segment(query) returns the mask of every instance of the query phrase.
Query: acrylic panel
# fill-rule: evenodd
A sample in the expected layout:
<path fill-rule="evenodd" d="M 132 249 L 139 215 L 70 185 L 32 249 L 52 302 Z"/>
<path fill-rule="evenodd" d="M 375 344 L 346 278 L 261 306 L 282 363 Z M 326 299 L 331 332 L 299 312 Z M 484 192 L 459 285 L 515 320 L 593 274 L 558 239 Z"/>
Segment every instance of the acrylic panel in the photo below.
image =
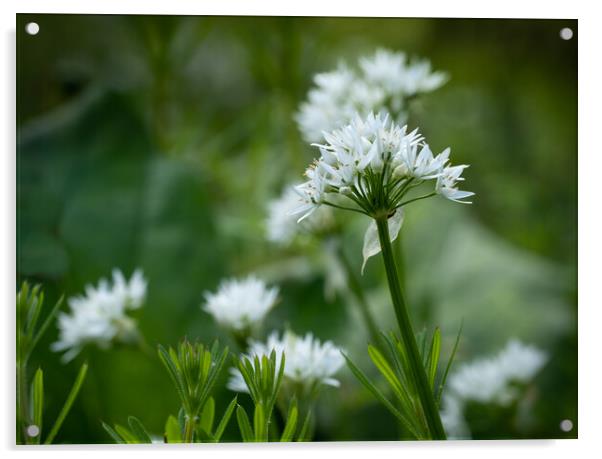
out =
<path fill-rule="evenodd" d="M 21 444 L 268 442 L 577 438 L 577 20 L 66 15 L 21 14 L 17 18 L 17 244 L 16 443 Z"/>

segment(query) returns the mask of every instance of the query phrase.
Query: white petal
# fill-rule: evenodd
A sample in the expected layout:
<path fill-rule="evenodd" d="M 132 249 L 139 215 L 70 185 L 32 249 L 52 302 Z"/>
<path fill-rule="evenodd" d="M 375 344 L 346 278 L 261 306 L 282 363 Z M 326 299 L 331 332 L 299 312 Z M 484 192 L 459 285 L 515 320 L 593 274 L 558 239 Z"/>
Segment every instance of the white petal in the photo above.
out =
<path fill-rule="evenodd" d="M 364 269 L 368 259 L 381 251 L 377 228 L 375 220 L 372 220 L 367 229 L 364 238 L 364 244 L 362 253 L 363 255 L 363 262 L 361 270 L 361 274 L 363 275 Z M 389 233 L 390 240 L 393 241 L 397 238 L 403 222 L 404 216 L 403 210 L 400 207 L 388 221 Z"/>

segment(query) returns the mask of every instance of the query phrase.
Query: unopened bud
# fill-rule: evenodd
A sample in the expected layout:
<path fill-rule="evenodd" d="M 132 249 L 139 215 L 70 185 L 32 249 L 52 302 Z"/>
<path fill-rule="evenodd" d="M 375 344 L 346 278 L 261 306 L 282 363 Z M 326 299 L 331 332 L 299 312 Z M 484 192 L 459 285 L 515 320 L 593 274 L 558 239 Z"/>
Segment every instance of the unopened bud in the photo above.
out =
<path fill-rule="evenodd" d="M 393 177 L 395 178 L 399 178 L 404 177 L 408 175 L 409 171 L 408 167 L 404 164 L 402 163 L 394 169 L 393 173 Z"/>

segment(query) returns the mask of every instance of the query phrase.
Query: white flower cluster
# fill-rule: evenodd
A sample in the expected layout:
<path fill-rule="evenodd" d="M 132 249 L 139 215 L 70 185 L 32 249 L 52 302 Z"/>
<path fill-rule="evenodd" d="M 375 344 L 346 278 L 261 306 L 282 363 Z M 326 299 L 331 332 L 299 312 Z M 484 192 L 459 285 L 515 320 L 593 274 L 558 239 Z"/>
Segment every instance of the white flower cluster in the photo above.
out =
<path fill-rule="evenodd" d="M 266 315 L 275 305 L 278 297 L 278 287 L 268 288 L 263 281 L 252 275 L 242 280 L 232 279 L 222 281 L 218 289 L 217 293 L 205 292 L 205 304 L 203 309 L 214 317 L 219 324 L 234 331 L 245 331 L 261 322 Z"/>
<path fill-rule="evenodd" d="M 289 245 L 299 233 L 314 234 L 327 231 L 334 226 L 334 219 L 331 208 L 323 207 L 302 222 L 302 224 L 297 224 L 297 218 L 290 214 L 303 203 L 301 198 L 295 189 L 297 185 L 293 185 L 285 188 L 281 196 L 273 200 L 268 203 L 268 215 L 266 220 L 267 236 L 270 241 L 282 245 Z"/>
<path fill-rule="evenodd" d="M 113 281 L 112 285 L 105 279 L 101 279 L 97 287 L 90 285 L 85 286 L 85 295 L 68 298 L 68 303 L 71 310 L 70 314 L 62 313 L 58 316 L 59 340 L 51 345 L 54 351 L 67 351 L 62 358 L 65 363 L 74 358 L 86 344 L 93 343 L 106 350 L 114 340 L 126 341 L 132 337 L 135 332 L 135 322 L 126 314 L 128 310 L 137 309 L 141 307 L 146 297 L 147 283 L 141 270 L 136 270 L 128 282 L 118 269 L 112 271 Z"/>
<path fill-rule="evenodd" d="M 320 385 L 339 386 L 339 381 L 333 378 L 334 374 L 343 366 L 344 360 L 339 348 L 329 341 L 322 343 L 310 333 L 301 338 L 290 331 L 286 331 L 280 339 L 278 332 L 272 332 L 265 343 L 251 340 L 249 344 L 249 349 L 246 357 L 252 358 L 256 356 L 268 356 L 274 349 L 279 363 L 283 352 L 285 356 L 285 363 L 284 374 L 285 380 L 298 384 L 305 388 L 310 389 Z M 231 390 L 239 392 L 249 392 L 239 369 L 230 368 L 231 376 L 227 386 Z"/>
<path fill-rule="evenodd" d="M 326 201 L 328 193 L 336 193 L 350 198 L 367 214 L 378 209 L 368 208 L 375 202 L 391 211 L 397 210 L 411 180 L 415 184 L 425 180 L 437 179 L 436 191 L 444 197 L 459 202 L 475 193 L 457 190 L 457 182 L 463 180 L 461 174 L 466 165 L 448 166 L 450 151 L 449 147 L 435 157 L 428 145 L 417 131 L 407 132 L 407 126 L 401 127 L 389 121 L 388 115 L 370 113 L 365 119 L 356 115 L 349 124 L 330 133 L 324 133 L 326 144 L 315 144 L 320 150 L 321 156 L 306 171 L 307 182 L 295 187 L 302 200 L 302 204 L 292 213 L 301 215 L 300 221 L 307 217 Z M 380 183 L 387 191 L 383 194 L 381 189 L 376 189 L 369 179 L 369 175 L 375 173 L 381 174 Z M 375 201 L 375 195 L 381 196 L 384 200 Z"/>
<path fill-rule="evenodd" d="M 484 404 L 495 404 L 505 406 L 520 397 L 520 385 L 528 383 L 544 365 L 548 359 L 546 353 L 533 346 L 524 344 L 514 339 L 509 341 L 505 348 L 493 357 L 480 359 L 462 366 L 450 377 L 443 405 L 442 419 L 447 430 L 459 436 L 465 436 L 467 431 L 466 425 L 463 417 L 463 407 L 466 402 L 472 401 Z"/>
<path fill-rule="evenodd" d="M 321 141 L 323 133 L 340 127 L 351 120 L 356 113 L 364 116 L 371 112 L 390 112 L 399 123 L 405 120 L 407 99 L 418 94 L 432 91 L 443 85 L 448 78 L 444 72 L 433 72 L 429 61 L 425 59 L 409 62 L 404 53 L 380 49 L 372 56 L 359 58 L 359 71 L 354 71 L 341 64 L 338 69 L 330 72 L 317 74 L 314 78 L 315 87 L 309 91 L 307 101 L 302 104 L 296 118 L 304 139 L 310 142 Z"/>

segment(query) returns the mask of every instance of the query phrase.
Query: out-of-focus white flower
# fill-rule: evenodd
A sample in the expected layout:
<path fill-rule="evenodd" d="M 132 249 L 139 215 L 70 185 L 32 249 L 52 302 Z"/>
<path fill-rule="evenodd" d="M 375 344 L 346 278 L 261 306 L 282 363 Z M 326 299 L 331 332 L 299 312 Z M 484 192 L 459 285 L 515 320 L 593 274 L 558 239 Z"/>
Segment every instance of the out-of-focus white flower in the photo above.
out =
<path fill-rule="evenodd" d="M 464 400 L 471 400 L 483 403 L 494 403 L 505 405 L 514 400 L 519 393 L 513 383 L 523 384 L 529 382 L 533 377 L 543 366 L 547 360 L 547 354 L 533 346 L 526 345 L 517 340 L 511 340 L 502 351 L 493 357 L 481 359 L 462 366 L 450 377 L 448 391 L 458 398 Z"/>
<path fill-rule="evenodd" d="M 278 295 L 278 287 L 268 288 L 264 282 L 252 275 L 242 280 L 230 279 L 222 281 L 218 289 L 217 293 L 205 292 L 204 296 L 206 301 L 203 309 L 214 317 L 219 324 L 234 331 L 244 331 L 260 323 L 276 303 Z"/>
<path fill-rule="evenodd" d="M 296 190 L 297 185 L 293 185 L 285 188 L 281 196 L 268 203 L 268 214 L 266 222 L 267 234 L 269 240 L 282 245 L 287 245 L 291 243 L 299 233 L 319 233 L 327 230 L 333 226 L 334 222 L 331 208 L 323 207 L 306 219 L 301 224 L 297 224 L 297 218 L 290 214 L 303 204 L 302 198 Z"/>
<path fill-rule="evenodd" d="M 443 401 L 442 420 L 446 429 L 452 432 L 455 438 L 468 437 L 469 431 L 463 416 L 464 405 L 470 401 L 486 404 L 494 404 L 506 406 L 519 397 L 520 393 L 520 385 L 526 384 L 538 373 L 548 360 L 546 353 L 531 345 L 526 345 L 514 339 L 509 341 L 505 348 L 496 355 L 488 358 L 479 359 L 462 366 L 450 377 Z"/>
<path fill-rule="evenodd" d="M 272 332 L 265 343 L 251 340 L 249 344 L 249 349 L 246 356 L 250 358 L 268 356 L 274 349 L 277 357 L 277 363 L 281 361 L 282 352 L 285 356 L 284 378 L 288 382 L 298 384 L 307 389 L 315 388 L 320 385 L 339 387 L 339 381 L 333 378 L 336 372 L 343 366 L 344 362 L 340 349 L 329 341 L 322 343 L 310 333 L 302 337 L 298 336 L 291 332 L 287 331 L 280 338 L 277 332 Z M 231 377 L 227 385 L 230 390 L 241 392 L 248 392 L 244 379 L 237 369 L 231 367 Z"/>
<path fill-rule="evenodd" d="M 300 106 L 296 119 L 304 139 L 310 142 L 320 141 L 324 131 L 331 131 L 348 123 L 357 112 L 364 117 L 370 112 L 381 113 L 389 113 L 398 123 L 406 120 L 406 100 L 410 97 L 437 89 L 447 81 L 447 75 L 441 72 L 432 72 L 430 62 L 426 60 L 408 61 L 404 53 L 381 49 L 371 56 L 361 57 L 358 62 L 358 70 L 353 70 L 342 64 L 335 71 L 317 74 L 314 78 L 315 87 L 309 91 L 307 101 Z"/>
<path fill-rule="evenodd" d="M 55 351 L 67 351 L 62 358 L 65 363 L 74 358 L 81 350 L 83 346 L 89 343 L 94 343 L 103 349 L 108 348 L 113 341 L 128 341 L 136 333 L 136 325 L 133 319 L 127 316 L 127 310 L 140 308 L 144 302 L 146 295 L 147 283 L 141 270 L 136 270 L 128 282 L 118 269 L 112 271 L 113 280 L 112 284 L 105 279 L 100 280 L 97 287 L 90 285 L 85 286 L 85 295 L 69 298 L 70 314 L 62 313 L 58 316 L 59 340 L 50 346 Z"/>

